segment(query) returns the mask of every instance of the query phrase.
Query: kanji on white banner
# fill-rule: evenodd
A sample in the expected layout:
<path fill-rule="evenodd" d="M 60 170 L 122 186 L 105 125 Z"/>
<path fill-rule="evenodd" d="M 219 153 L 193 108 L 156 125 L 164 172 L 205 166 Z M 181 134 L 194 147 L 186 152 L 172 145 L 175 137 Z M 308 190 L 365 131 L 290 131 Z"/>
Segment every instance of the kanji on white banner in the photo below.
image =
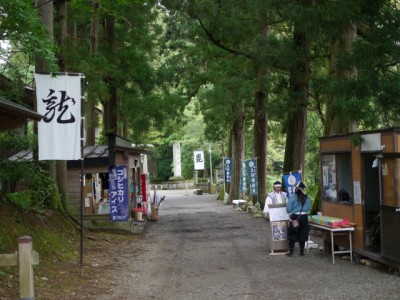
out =
<path fill-rule="evenodd" d="M 81 159 L 80 135 L 81 127 L 81 80 L 82 76 L 63 74 L 59 75 L 49 74 L 35 74 L 37 103 L 37 112 L 46 117 L 38 123 L 39 160 L 76 160 Z"/>

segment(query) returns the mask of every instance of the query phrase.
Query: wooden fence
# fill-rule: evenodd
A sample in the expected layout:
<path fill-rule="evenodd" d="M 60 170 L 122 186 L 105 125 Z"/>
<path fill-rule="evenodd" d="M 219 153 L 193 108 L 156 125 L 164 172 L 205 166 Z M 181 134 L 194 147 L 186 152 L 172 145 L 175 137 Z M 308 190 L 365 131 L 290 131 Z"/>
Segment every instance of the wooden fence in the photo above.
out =
<path fill-rule="evenodd" d="M 19 266 L 20 295 L 20 299 L 29 300 L 34 299 L 34 292 L 33 265 L 39 265 L 39 256 L 37 252 L 32 250 L 32 238 L 29 236 L 23 236 L 18 239 L 19 251 L 13 254 L 0 254 L 0 266 L 6 267 L 11 266 Z"/>

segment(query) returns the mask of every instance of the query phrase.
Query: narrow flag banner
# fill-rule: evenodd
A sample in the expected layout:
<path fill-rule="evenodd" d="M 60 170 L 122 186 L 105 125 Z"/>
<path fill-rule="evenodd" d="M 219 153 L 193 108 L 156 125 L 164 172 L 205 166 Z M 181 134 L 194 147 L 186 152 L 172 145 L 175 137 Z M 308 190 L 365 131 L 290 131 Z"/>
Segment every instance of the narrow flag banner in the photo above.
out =
<path fill-rule="evenodd" d="M 246 164 L 249 176 L 249 180 L 250 192 L 251 195 L 257 195 L 258 193 L 258 185 L 257 166 L 257 159 L 249 159 L 251 160 L 246 160 Z"/>
<path fill-rule="evenodd" d="M 194 170 L 204 170 L 204 151 L 194 151 Z"/>
<path fill-rule="evenodd" d="M 38 124 L 39 160 L 76 160 L 81 159 L 80 142 L 81 114 L 81 76 L 73 75 L 35 74 L 37 105 L 37 112 L 45 117 Z"/>
<path fill-rule="evenodd" d="M 228 157 L 223 159 L 224 171 L 224 179 L 225 183 L 231 183 L 231 179 L 232 163 L 232 159 Z"/>
<path fill-rule="evenodd" d="M 127 166 L 117 166 L 115 167 L 109 167 L 109 184 L 110 206 L 110 222 L 116 222 L 127 221 L 129 216 L 128 211 L 128 183 Z"/>
<path fill-rule="evenodd" d="M 299 171 L 295 171 L 297 172 L 293 172 L 286 174 L 285 173 L 282 177 L 282 183 L 283 181 L 285 188 L 286 186 L 286 191 L 288 195 L 289 196 L 293 195 L 295 191 L 295 187 L 297 183 L 301 180 L 301 172 Z"/>
<path fill-rule="evenodd" d="M 246 193 L 247 189 L 246 184 L 246 165 L 245 161 L 242 161 L 241 165 L 240 188 L 240 192 Z"/>

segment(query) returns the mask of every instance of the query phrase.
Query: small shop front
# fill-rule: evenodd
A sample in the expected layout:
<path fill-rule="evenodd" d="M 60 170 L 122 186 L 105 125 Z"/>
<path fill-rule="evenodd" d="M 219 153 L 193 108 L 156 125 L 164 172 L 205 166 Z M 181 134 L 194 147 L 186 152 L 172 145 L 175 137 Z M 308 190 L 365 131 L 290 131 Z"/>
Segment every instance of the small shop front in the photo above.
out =
<path fill-rule="evenodd" d="M 352 223 L 354 227 L 353 251 L 360 257 L 364 256 L 398 268 L 400 264 L 400 239 L 399 235 L 400 227 L 400 128 L 390 128 L 382 130 L 360 132 L 324 137 L 320 139 L 321 169 L 321 209 L 323 215 L 345 219 Z M 347 239 L 338 239 L 338 246 L 349 247 Z"/>
<path fill-rule="evenodd" d="M 107 146 L 85 146 L 84 151 L 83 174 L 83 192 L 81 196 L 81 185 L 80 181 L 82 170 L 81 161 L 68 161 L 68 194 L 70 202 L 78 215 L 82 208 L 83 218 L 84 227 L 95 229 L 115 229 L 133 232 L 133 226 L 139 222 L 144 222 L 146 215 L 150 212 L 148 203 L 150 199 L 149 184 L 147 169 L 147 150 L 134 148 L 131 142 L 113 134 L 108 134 L 109 142 Z"/>

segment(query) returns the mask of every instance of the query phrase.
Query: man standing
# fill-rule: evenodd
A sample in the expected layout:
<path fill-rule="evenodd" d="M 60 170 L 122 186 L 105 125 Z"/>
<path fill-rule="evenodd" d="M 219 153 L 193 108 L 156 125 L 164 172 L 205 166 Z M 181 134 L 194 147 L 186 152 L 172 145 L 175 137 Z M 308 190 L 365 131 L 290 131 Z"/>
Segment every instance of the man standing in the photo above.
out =
<path fill-rule="evenodd" d="M 267 218 L 268 220 L 269 218 L 269 214 L 270 210 L 269 209 L 269 205 L 284 204 L 288 203 L 287 202 L 287 193 L 282 191 L 281 190 L 281 183 L 280 181 L 276 181 L 273 185 L 273 191 L 267 195 L 263 212 Z"/>

